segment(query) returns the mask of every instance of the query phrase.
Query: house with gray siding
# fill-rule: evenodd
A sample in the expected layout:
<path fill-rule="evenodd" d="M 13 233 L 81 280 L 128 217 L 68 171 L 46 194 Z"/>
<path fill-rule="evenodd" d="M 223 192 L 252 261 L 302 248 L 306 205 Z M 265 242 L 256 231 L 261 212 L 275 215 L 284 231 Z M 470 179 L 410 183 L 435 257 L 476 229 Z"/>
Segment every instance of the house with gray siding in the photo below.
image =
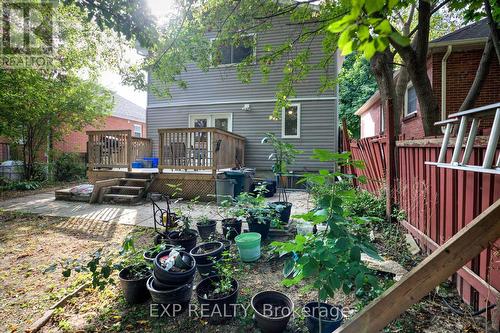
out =
<path fill-rule="evenodd" d="M 267 132 L 271 132 L 304 152 L 297 160 L 292 168 L 296 172 L 314 171 L 329 166 L 310 159 L 313 149 L 318 148 L 336 151 L 338 146 L 338 133 L 337 92 L 333 90 L 320 93 L 320 77 L 324 74 L 324 70 L 312 70 L 306 79 L 295 86 L 296 96 L 292 99 L 290 108 L 282 109 L 281 120 L 270 120 L 276 101 L 277 86 L 283 78 L 283 65 L 287 57 L 274 65 L 267 81 L 264 81 L 258 65 L 253 65 L 254 74 L 250 83 L 243 83 L 238 79 L 236 65 L 253 52 L 257 58 L 264 53 L 264 45 L 280 45 L 286 40 L 295 38 L 297 34 L 296 26 L 288 25 L 286 19 L 281 18 L 274 20 L 272 29 L 253 35 L 255 39 L 255 48 L 241 46 L 237 47 L 226 46 L 221 52 L 220 65 L 212 68 L 207 72 L 201 70 L 194 64 L 188 66 L 187 71 L 181 74 L 179 78 L 187 83 L 187 88 L 171 87 L 171 98 L 160 98 L 153 93 L 153 86 L 160 84 L 150 76 L 147 109 L 147 136 L 152 139 L 154 154 L 158 155 L 159 129 L 194 127 L 214 127 L 226 130 L 245 137 L 245 166 L 256 168 L 258 173 L 269 172 L 272 162 L 267 159 L 271 152 L 271 146 L 261 144 L 261 140 Z M 311 51 L 311 64 L 319 63 L 322 57 L 322 41 L 318 38 L 311 43 L 298 47 L 308 47 Z M 338 61 L 336 58 L 328 74 L 337 77 Z M 214 38 L 216 34 L 207 34 L 207 38 Z"/>

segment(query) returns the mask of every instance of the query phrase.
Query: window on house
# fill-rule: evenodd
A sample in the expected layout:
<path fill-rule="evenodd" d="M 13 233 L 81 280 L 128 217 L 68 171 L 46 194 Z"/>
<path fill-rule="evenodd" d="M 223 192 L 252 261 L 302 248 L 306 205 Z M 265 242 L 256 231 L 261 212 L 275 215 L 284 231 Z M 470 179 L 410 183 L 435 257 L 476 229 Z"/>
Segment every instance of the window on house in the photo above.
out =
<path fill-rule="evenodd" d="M 293 104 L 288 107 L 282 109 L 282 138 L 300 138 L 300 104 Z"/>
<path fill-rule="evenodd" d="M 405 96 L 405 116 L 412 114 L 416 112 L 417 112 L 417 98 L 415 88 L 411 85 L 407 88 Z"/>
<path fill-rule="evenodd" d="M 243 62 L 246 58 L 250 56 L 255 55 L 255 35 L 248 35 L 250 36 L 243 37 L 239 44 L 240 45 L 223 45 L 219 46 L 218 51 L 215 55 L 213 63 L 217 66 L 220 65 L 226 65 L 237 64 Z M 214 41 L 214 39 L 211 40 Z"/>
<path fill-rule="evenodd" d="M 142 125 L 136 124 L 134 124 L 134 136 L 137 137 L 142 137 Z"/>

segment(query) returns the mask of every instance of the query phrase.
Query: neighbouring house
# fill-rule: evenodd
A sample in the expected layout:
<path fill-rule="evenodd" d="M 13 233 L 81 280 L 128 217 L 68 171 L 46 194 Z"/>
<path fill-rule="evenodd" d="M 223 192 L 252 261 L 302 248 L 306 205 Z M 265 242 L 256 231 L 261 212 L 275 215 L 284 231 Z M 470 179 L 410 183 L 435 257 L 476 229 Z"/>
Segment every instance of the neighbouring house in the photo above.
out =
<path fill-rule="evenodd" d="M 440 106 L 440 113 L 433 117 L 435 121 L 446 119 L 448 115 L 458 111 L 472 84 L 489 34 L 489 29 L 486 18 L 432 41 L 429 45 L 429 52 L 427 64 L 427 71 Z M 403 111 L 401 113 L 401 139 L 419 139 L 424 137 L 423 125 L 415 90 L 410 81 L 406 92 Z M 384 122 L 379 92 L 377 91 L 366 103 L 357 110 L 355 114 L 359 116 L 361 121 L 361 138 L 379 135 L 384 133 Z M 500 101 L 500 67 L 494 56 L 487 77 L 474 106 L 479 107 Z"/>
<path fill-rule="evenodd" d="M 87 126 L 81 131 L 76 131 L 64 136 L 64 138 L 54 144 L 54 149 L 64 152 L 72 152 L 77 153 L 83 156 L 87 153 L 87 145 L 88 137 L 86 133 L 87 131 L 98 130 L 131 130 L 134 137 L 144 138 L 147 136 L 146 125 L 146 110 L 142 107 L 123 97 L 115 93 L 114 95 L 115 106 L 111 114 L 97 124 Z"/>
<path fill-rule="evenodd" d="M 290 107 L 281 111 L 281 120 L 269 120 L 275 107 L 277 86 L 283 79 L 283 66 L 287 57 L 274 65 L 268 80 L 264 81 L 258 64 L 253 65 L 253 74 L 252 81 L 246 84 L 241 82 L 237 74 L 237 65 L 253 53 L 257 59 L 264 54 L 264 48 L 269 45 L 276 46 L 297 36 L 299 27 L 290 24 L 287 18 L 275 18 L 272 29 L 248 36 L 255 39 L 255 47 L 234 46 L 226 46 L 221 50 L 222 58 L 219 66 L 211 68 L 206 73 L 192 63 L 179 77 L 187 83 L 187 88 L 171 87 L 171 98 L 161 98 L 153 93 L 154 87 L 160 84 L 150 76 L 147 110 L 147 127 L 148 137 L 152 139 L 154 155 L 159 156 L 159 129 L 182 128 L 206 128 L 214 127 L 235 133 L 245 138 L 244 160 L 246 166 L 256 168 L 257 172 L 269 171 L 272 163 L 268 158 L 270 154 L 270 147 L 260 142 L 267 132 L 271 132 L 304 152 L 298 158 L 293 167 L 295 171 L 317 170 L 323 164 L 310 159 L 313 148 L 336 150 L 338 146 L 337 92 L 333 89 L 320 94 L 321 80 L 321 70 L 312 70 L 306 79 L 296 84 L 296 97 L 292 98 Z M 317 64 L 322 56 L 322 41 L 318 38 L 306 45 L 300 45 L 299 48 L 309 48 L 311 52 L 311 63 Z M 336 58 L 328 75 L 337 76 L 339 60 Z M 216 33 L 207 33 L 207 38 L 215 38 Z"/>

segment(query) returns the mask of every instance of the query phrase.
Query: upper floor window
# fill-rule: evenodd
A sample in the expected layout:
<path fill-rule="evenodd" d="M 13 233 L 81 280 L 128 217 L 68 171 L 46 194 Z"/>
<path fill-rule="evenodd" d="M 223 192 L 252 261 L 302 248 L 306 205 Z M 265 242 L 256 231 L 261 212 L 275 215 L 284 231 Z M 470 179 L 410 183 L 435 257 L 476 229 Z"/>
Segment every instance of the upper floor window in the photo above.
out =
<path fill-rule="evenodd" d="M 300 113 L 301 111 L 300 104 L 292 104 L 288 107 L 282 109 L 282 138 L 300 138 Z"/>
<path fill-rule="evenodd" d="M 412 114 L 417 112 L 417 98 L 415 88 L 410 84 L 407 89 L 405 95 L 405 103 L 404 110 L 405 116 Z"/>
<path fill-rule="evenodd" d="M 134 124 L 134 136 L 137 137 L 142 137 L 142 125 L 136 124 Z"/>
<path fill-rule="evenodd" d="M 238 45 L 220 45 L 214 57 L 214 61 L 213 62 L 215 66 L 237 64 L 243 62 L 247 58 L 251 56 L 255 56 L 255 35 L 248 35 L 241 39 Z M 213 42 L 215 39 L 212 39 Z"/>

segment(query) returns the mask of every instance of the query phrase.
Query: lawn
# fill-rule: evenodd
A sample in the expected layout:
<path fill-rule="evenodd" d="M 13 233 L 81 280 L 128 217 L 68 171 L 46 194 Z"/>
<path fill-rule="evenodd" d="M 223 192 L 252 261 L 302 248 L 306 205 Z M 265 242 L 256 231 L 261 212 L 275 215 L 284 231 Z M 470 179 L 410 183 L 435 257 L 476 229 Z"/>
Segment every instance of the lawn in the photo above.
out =
<path fill-rule="evenodd" d="M 72 291 L 86 279 L 84 275 L 64 278 L 59 269 L 51 273 L 44 273 L 45 269 L 55 262 L 68 258 L 88 257 L 99 248 L 118 249 L 127 235 L 134 237 L 136 248 L 146 248 L 151 246 L 154 233 L 153 229 L 148 229 L 84 220 L 4 213 L 0 213 L 0 255 L 2 259 L 0 263 L 0 296 L 3 300 L 0 310 L 0 331 L 13 332 L 22 332 L 62 296 Z M 250 332 L 256 332 L 250 313 L 246 317 L 241 315 L 224 325 L 210 325 L 203 319 L 188 316 L 187 312 L 176 318 L 151 318 L 149 303 L 134 306 L 126 305 L 118 286 L 108 286 L 103 292 L 88 288 L 75 296 L 63 307 L 58 309 L 50 321 L 43 327 L 42 332 Z M 483 332 L 471 317 L 454 315 L 443 305 L 442 298 L 446 296 L 447 302 L 468 311 L 453 290 L 444 286 L 409 310 L 388 328 L 387 332 Z M 303 289 L 301 285 L 286 288 L 281 284 L 283 261 L 275 256 L 267 242 L 263 244 L 263 255 L 256 263 L 242 264 L 234 247 L 231 252 L 233 269 L 240 286 L 238 302 L 247 306 L 253 294 L 265 290 L 277 290 L 285 293 L 294 301 L 296 309 L 315 299 L 315 294 Z M 403 235 L 397 226 L 383 223 L 375 232 L 375 243 L 379 251 L 384 257 L 397 260 L 408 269 L 422 259 L 411 256 L 401 240 Z M 351 315 L 364 304 L 353 296 L 338 292 L 334 298 L 327 301 L 331 304 L 340 304 L 351 309 Z M 298 315 L 288 325 L 287 332 L 306 332 L 302 318 Z M 381 280 L 390 285 L 391 276 L 379 274 Z M 192 302 L 196 303 L 196 297 L 193 292 Z M 197 274 L 195 283 L 200 280 Z"/>

